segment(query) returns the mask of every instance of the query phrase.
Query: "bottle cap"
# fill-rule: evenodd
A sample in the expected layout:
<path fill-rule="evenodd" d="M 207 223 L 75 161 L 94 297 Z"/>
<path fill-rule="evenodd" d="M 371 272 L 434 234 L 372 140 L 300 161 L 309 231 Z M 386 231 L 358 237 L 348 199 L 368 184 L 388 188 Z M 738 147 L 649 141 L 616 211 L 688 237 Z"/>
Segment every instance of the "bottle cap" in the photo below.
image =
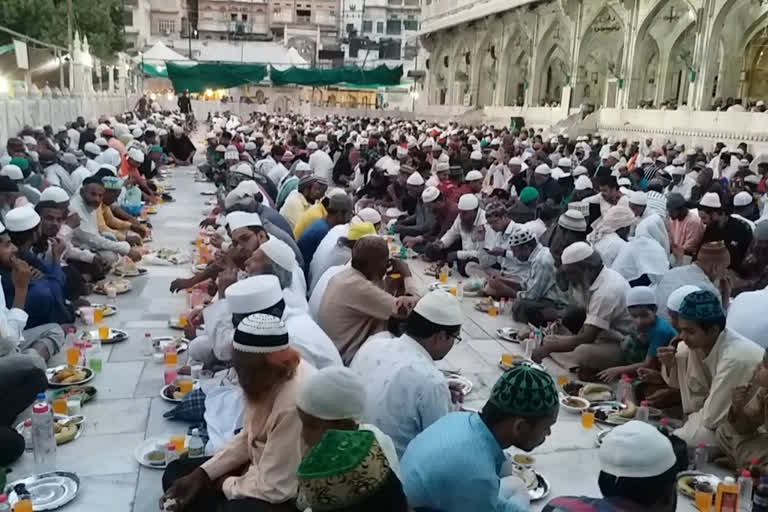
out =
<path fill-rule="evenodd" d="M 167 450 L 170 451 L 175 451 L 176 449 L 175 445 L 173 443 L 169 443 L 167 446 Z"/>
<path fill-rule="evenodd" d="M 4 503 L 7 502 L 7 498 L 6 494 L 0 494 L 0 503 Z"/>
<path fill-rule="evenodd" d="M 668 423 L 668 419 L 666 417 L 662 417 L 664 418 L 661 418 L 660 423 L 662 425 L 667 425 Z"/>
<path fill-rule="evenodd" d="M 31 426 L 32 422 L 33 421 L 29 418 L 24 421 L 24 426 L 27 427 Z"/>
<path fill-rule="evenodd" d="M 703 442 L 699 442 L 701 443 L 698 443 L 697 447 L 700 448 L 706 448 L 706 444 Z"/>
<path fill-rule="evenodd" d="M 648 402 L 644 400 L 642 401 L 641 402 L 641 407 L 646 407 L 648 406 Z"/>
<path fill-rule="evenodd" d="M 199 435 L 199 429 L 197 428 L 193 428 L 192 433 L 192 435 Z"/>
<path fill-rule="evenodd" d="M 629 382 L 631 381 L 630 377 L 626 374 L 622 374 L 621 379 L 625 382 Z"/>
<path fill-rule="evenodd" d="M 146 332 L 144 336 L 147 337 L 151 337 L 151 333 L 147 332 Z"/>
<path fill-rule="evenodd" d="M 751 474 L 749 470 L 745 468 L 745 469 L 742 470 L 741 475 L 743 477 L 751 478 Z"/>
<path fill-rule="evenodd" d="M 37 396 L 37 400 L 45 400 L 46 396 L 45 397 L 45 393 L 38 393 Z"/>

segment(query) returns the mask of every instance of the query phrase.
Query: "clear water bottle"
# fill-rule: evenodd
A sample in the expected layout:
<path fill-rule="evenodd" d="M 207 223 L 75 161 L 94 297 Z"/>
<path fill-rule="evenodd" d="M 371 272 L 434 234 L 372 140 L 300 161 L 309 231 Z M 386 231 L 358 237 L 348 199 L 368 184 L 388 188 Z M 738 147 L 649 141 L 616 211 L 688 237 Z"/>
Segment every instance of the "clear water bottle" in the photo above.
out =
<path fill-rule="evenodd" d="M 738 479 L 740 509 L 748 512 L 752 510 L 753 481 L 749 469 L 743 469 Z"/>
<path fill-rule="evenodd" d="M 55 470 L 56 460 L 56 443 L 54 435 L 53 422 L 53 416 L 49 406 L 45 399 L 45 395 L 42 393 L 38 395 L 38 401 L 33 405 L 32 428 L 32 436 L 35 472 L 38 474 L 48 472 Z"/>
<path fill-rule="evenodd" d="M 642 401 L 639 408 L 637 409 L 635 417 L 636 420 L 644 422 L 649 422 L 649 410 L 647 401 Z"/>
<path fill-rule="evenodd" d="M 463 301 L 464 295 L 464 286 L 463 282 L 460 278 L 457 283 L 456 292 L 456 296 L 458 301 Z"/>
<path fill-rule="evenodd" d="M 694 468 L 692 469 L 699 471 L 703 471 L 705 466 L 708 461 L 708 448 L 704 442 L 698 444 L 695 450 L 694 455 L 694 462 L 693 460 Z"/>
<path fill-rule="evenodd" d="M 32 427 L 32 420 L 29 418 L 24 421 L 23 437 L 25 442 L 25 450 L 30 452 L 33 450 Z"/>
<path fill-rule="evenodd" d="M 617 385 L 616 391 L 616 395 L 618 399 L 622 404 L 626 404 L 630 402 L 635 402 L 634 391 L 631 380 L 629 376 L 623 373 L 620 380 Z"/>
<path fill-rule="evenodd" d="M 188 446 L 188 458 L 198 458 L 204 456 L 204 444 L 197 428 L 194 428 L 189 439 Z"/>
<path fill-rule="evenodd" d="M 150 332 L 146 332 L 144 335 L 143 354 L 148 357 L 152 356 L 154 352 L 153 340 Z"/>

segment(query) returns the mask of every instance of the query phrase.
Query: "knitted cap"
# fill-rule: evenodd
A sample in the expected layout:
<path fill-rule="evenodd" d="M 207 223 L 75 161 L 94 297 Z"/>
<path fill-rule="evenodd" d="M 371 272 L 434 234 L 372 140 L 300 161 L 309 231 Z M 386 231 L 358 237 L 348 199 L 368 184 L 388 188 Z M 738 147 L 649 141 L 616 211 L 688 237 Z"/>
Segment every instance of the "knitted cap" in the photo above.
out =
<path fill-rule="evenodd" d="M 683 300 L 678 313 L 681 318 L 696 321 L 716 321 L 725 317 L 725 313 L 722 308 L 720 301 L 716 295 L 710 291 L 706 290 L 701 290 L 687 294 Z"/>
<path fill-rule="evenodd" d="M 345 431 L 329 430 L 317 444 L 311 448 L 297 469 L 297 477 L 299 481 L 299 492 L 305 502 L 315 511 L 333 510 L 361 503 L 374 494 L 386 481 L 391 470 L 387 458 L 372 432 L 364 430 Z"/>
<path fill-rule="evenodd" d="M 234 349 L 241 352 L 256 354 L 274 353 L 288 348 L 289 338 L 286 328 L 282 321 L 275 316 L 258 313 L 251 315 L 242 320 L 235 331 L 233 345 Z"/>
<path fill-rule="evenodd" d="M 489 402 L 504 412 L 515 416 L 530 417 L 538 417 L 545 416 L 559 407 L 558 392 L 554 380 L 542 367 L 528 363 L 521 363 L 506 371 L 496 382 L 492 390 Z"/>
<path fill-rule="evenodd" d="M 533 187 L 530 186 L 523 188 L 520 194 L 520 201 L 524 203 L 530 203 L 538 200 L 539 196 L 538 190 Z"/>

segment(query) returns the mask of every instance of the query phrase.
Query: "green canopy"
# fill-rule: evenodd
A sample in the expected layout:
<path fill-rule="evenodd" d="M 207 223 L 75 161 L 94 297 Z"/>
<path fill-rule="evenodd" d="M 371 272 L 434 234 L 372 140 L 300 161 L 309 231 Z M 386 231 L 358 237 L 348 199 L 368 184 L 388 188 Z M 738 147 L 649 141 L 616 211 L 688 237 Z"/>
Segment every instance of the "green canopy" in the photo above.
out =
<path fill-rule="evenodd" d="M 208 89 L 224 89 L 261 82 L 267 75 L 267 66 L 258 64 L 195 63 L 191 65 L 187 64 L 166 62 L 168 76 L 171 80 L 175 91 L 189 90 L 191 92 L 202 92 Z"/>
<path fill-rule="evenodd" d="M 154 64 L 144 63 L 142 67 L 144 74 L 148 75 L 152 77 L 158 77 L 167 78 L 168 74 L 167 69 L 165 64 Z"/>
<path fill-rule="evenodd" d="M 372 69 L 363 69 L 356 66 L 347 66 L 329 69 L 292 67 L 282 71 L 276 69 L 272 67 L 270 71 L 270 80 L 275 85 L 283 85 L 292 84 L 312 86 L 326 86 L 336 84 L 345 83 L 351 86 L 363 86 L 376 85 L 380 86 L 399 85 L 403 72 L 403 67 L 388 68 L 385 64 Z"/>

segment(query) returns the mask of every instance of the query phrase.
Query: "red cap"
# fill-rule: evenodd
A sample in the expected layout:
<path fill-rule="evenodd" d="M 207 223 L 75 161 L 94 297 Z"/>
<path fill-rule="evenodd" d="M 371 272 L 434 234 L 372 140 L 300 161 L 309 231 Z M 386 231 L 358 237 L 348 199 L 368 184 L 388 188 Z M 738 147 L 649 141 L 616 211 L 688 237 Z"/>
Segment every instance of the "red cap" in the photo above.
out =
<path fill-rule="evenodd" d="M 45 413 L 49 411 L 49 408 L 47 403 L 38 403 L 33 406 L 33 413 Z"/>
<path fill-rule="evenodd" d="M 647 407 L 648 406 L 648 402 L 644 400 L 642 400 L 640 405 L 643 407 Z"/>
<path fill-rule="evenodd" d="M 745 468 L 745 469 L 742 470 L 741 475 L 743 477 L 747 477 L 747 478 L 751 477 L 751 474 L 749 470 Z"/>
<path fill-rule="evenodd" d="M 759 458 L 752 458 L 750 461 L 751 464 L 753 465 L 757 465 L 759 462 Z"/>
<path fill-rule="evenodd" d="M 706 444 L 703 442 L 699 442 L 701 443 L 698 443 L 697 447 L 700 448 L 706 448 Z"/>
<path fill-rule="evenodd" d="M 665 417 L 663 417 L 662 419 L 661 417 L 660 423 L 663 425 L 667 425 L 668 421 L 669 420 Z"/>
<path fill-rule="evenodd" d="M 33 421 L 29 418 L 24 421 L 24 426 L 27 427 L 31 426 L 32 422 Z"/>
<path fill-rule="evenodd" d="M 151 337 L 151 333 L 147 332 L 146 332 L 144 336 L 147 337 Z"/>

